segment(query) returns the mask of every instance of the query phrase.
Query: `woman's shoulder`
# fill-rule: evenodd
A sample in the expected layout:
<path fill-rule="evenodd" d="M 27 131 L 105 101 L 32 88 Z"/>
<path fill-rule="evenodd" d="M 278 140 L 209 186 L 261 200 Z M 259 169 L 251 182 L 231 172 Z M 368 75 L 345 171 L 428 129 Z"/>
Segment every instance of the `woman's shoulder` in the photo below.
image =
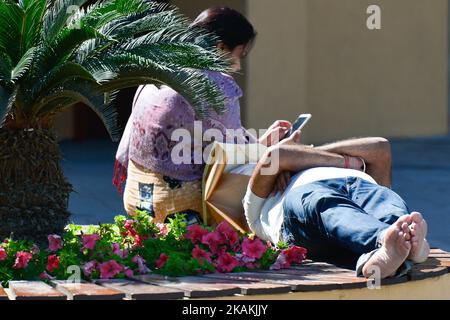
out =
<path fill-rule="evenodd" d="M 238 98 L 242 97 L 243 93 L 240 87 L 232 76 L 228 74 L 222 72 L 212 71 L 205 71 L 205 73 L 210 79 L 216 83 L 222 91 L 226 97 L 231 98 Z"/>
<path fill-rule="evenodd" d="M 189 105 L 186 99 L 181 95 L 177 92 L 171 88 L 165 85 L 158 86 L 152 85 L 141 85 L 136 92 L 133 103 L 133 111 L 144 110 L 148 110 L 148 108 L 152 108 L 163 109 L 169 111 L 173 109 L 176 109 L 180 106 L 187 106 Z"/>

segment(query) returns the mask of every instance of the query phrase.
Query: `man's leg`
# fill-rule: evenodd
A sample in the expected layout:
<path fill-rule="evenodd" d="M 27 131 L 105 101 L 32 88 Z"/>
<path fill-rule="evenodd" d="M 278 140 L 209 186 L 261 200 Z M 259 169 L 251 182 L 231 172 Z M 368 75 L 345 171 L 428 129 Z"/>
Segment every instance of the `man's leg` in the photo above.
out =
<path fill-rule="evenodd" d="M 379 220 L 390 225 L 396 222 L 398 218 L 404 215 L 408 215 L 410 211 L 404 200 L 396 193 L 389 188 L 371 183 L 363 179 L 357 178 L 351 178 L 352 185 L 351 185 L 349 194 L 351 199 L 367 213 Z"/>
<path fill-rule="evenodd" d="M 353 201 L 361 207 L 366 212 L 381 221 L 391 225 L 397 221 L 402 216 L 411 214 L 404 200 L 396 193 L 392 190 L 382 186 L 376 185 L 361 179 L 357 179 L 353 187 L 352 185 L 350 194 Z M 410 227 L 411 231 L 411 241 L 412 247 L 408 259 L 414 262 L 420 263 L 427 259 L 429 252 L 429 245 L 426 239 L 427 231 L 427 223 L 420 213 L 414 211 L 411 215 Z"/>
<path fill-rule="evenodd" d="M 284 201 L 284 213 L 285 217 L 282 234 L 285 241 L 294 242 L 309 249 L 311 258 L 317 255 L 333 260 L 334 256 L 350 252 L 357 257 L 374 251 L 383 246 L 389 245 L 389 247 L 405 246 L 404 234 L 409 225 L 400 219 L 392 227 L 368 214 L 348 197 L 348 188 L 347 179 L 336 179 L 313 183 L 291 190 Z M 394 273 L 407 257 L 409 250 L 394 253 L 390 249 L 387 259 L 387 264 L 380 267 L 382 276 L 386 277 Z M 389 243 L 382 243 L 382 234 L 389 234 Z M 326 248 L 338 247 L 341 251 L 331 251 Z"/>

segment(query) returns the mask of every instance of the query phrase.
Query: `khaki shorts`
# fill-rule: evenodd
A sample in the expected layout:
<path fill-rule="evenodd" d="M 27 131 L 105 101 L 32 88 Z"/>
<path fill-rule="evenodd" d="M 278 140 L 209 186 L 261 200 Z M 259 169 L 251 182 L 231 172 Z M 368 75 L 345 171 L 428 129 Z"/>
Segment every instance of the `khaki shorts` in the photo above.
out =
<path fill-rule="evenodd" d="M 176 180 L 148 170 L 130 160 L 128 167 L 128 175 L 124 195 L 124 205 L 125 209 L 129 215 L 133 215 L 136 209 L 147 211 L 154 218 L 153 222 L 158 223 L 162 223 L 166 221 L 167 216 L 177 213 L 188 211 L 193 211 L 202 216 L 202 184 L 201 180 L 189 182 Z"/>

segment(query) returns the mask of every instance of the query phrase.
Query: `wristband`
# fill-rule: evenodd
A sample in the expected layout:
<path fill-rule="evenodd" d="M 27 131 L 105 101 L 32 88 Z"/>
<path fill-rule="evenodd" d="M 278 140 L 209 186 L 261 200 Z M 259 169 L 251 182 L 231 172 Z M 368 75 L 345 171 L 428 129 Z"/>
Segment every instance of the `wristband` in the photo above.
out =
<path fill-rule="evenodd" d="M 344 155 L 344 167 L 347 169 L 351 168 L 350 167 L 350 158 L 346 155 Z"/>

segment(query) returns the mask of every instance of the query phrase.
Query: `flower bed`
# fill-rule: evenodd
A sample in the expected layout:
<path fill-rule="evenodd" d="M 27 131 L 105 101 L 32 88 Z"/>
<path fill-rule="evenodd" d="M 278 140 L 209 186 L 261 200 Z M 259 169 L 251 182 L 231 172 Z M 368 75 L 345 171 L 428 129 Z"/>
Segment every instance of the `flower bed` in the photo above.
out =
<path fill-rule="evenodd" d="M 257 269 L 275 269 L 288 268 L 293 264 L 299 264 L 305 259 L 306 249 L 295 246 L 289 247 L 280 242 L 276 247 L 250 235 L 238 234 L 226 221 L 214 228 L 198 225 L 187 226 L 183 216 L 178 214 L 166 224 L 154 224 L 145 212 L 137 211 L 132 217 L 116 216 L 114 224 L 103 224 L 86 228 L 76 225 L 69 225 L 63 235 L 48 235 L 48 248 L 40 248 L 31 242 L 11 239 L 6 239 L 0 246 L 0 280 L 4 287 L 11 280 L 31 280 L 36 279 L 47 280 L 56 279 L 63 280 L 74 277 L 78 268 L 81 278 L 88 280 L 93 279 L 130 278 L 137 274 L 155 273 L 170 276 L 196 275 L 215 272 L 236 272 Z"/>

